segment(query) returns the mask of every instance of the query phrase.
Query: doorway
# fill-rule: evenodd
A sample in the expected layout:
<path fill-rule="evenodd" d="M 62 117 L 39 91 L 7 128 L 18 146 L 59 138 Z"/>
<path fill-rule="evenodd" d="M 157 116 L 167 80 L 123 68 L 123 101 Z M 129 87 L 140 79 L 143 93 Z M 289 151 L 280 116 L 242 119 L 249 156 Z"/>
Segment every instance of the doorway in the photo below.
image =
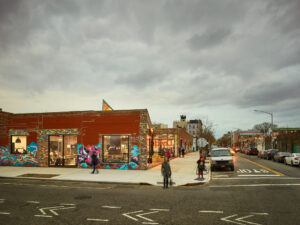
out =
<path fill-rule="evenodd" d="M 62 167 L 76 167 L 77 165 L 77 136 L 75 135 L 53 135 L 49 136 L 49 148 L 48 164 L 49 166 Z"/>

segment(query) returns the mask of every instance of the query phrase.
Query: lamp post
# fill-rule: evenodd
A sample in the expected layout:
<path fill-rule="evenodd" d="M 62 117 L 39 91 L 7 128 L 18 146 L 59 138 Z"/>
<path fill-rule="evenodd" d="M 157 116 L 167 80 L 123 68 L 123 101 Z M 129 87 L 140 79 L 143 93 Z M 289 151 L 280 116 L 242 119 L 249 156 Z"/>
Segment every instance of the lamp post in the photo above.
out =
<path fill-rule="evenodd" d="M 256 109 L 253 111 L 258 112 L 259 112 L 267 114 L 271 116 L 271 146 L 273 149 L 273 113 L 272 112 L 268 112 L 260 110 L 256 110 Z"/>

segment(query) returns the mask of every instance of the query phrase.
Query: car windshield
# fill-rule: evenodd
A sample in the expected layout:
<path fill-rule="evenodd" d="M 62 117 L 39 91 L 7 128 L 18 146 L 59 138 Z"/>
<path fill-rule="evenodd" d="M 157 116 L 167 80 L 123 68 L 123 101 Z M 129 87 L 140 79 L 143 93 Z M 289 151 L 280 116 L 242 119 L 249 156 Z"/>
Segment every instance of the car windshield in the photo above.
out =
<path fill-rule="evenodd" d="M 218 150 L 212 151 L 212 157 L 227 156 L 231 156 L 231 155 L 229 151 L 224 149 L 225 150 Z"/>

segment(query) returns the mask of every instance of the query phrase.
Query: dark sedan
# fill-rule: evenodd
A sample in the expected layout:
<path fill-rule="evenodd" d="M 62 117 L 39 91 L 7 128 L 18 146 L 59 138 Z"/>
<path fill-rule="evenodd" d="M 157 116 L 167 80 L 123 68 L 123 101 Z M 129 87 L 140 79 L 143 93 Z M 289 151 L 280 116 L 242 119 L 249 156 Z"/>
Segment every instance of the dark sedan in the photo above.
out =
<path fill-rule="evenodd" d="M 258 151 L 257 148 L 251 148 L 249 152 L 248 151 L 248 155 L 258 155 Z"/>
<path fill-rule="evenodd" d="M 286 157 L 290 155 L 290 153 L 288 152 L 276 152 L 276 154 L 274 154 L 273 160 L 279 162 L 283 163 L 285 158 Z"/>

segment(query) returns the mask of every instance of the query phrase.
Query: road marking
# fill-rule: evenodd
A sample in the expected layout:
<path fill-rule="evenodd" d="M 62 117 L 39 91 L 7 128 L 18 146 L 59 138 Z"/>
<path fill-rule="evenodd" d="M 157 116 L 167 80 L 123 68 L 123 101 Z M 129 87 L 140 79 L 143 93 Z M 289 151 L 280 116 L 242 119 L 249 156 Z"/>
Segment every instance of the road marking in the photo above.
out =
<path fill-rule="evenodd" d="M 247 178 L 239 178 L 235 177 L 229 178 L 213 178 L 216 180 L 242 180 L 257 179 L 263 179 L 270 178 L 270 180 L 275 178 L 271 176 L 272 177 L 266 176 L 262 177 L 258 176 L 254 176 L 250 178 L 245 179 Z M 283 176 L 274 175 L 279 177 L 276 178 L 276 180 L 296 180 L 300 179 L 300 178 L 286 177 L 281 177 Z"/>
<path fill-rule="evenodd" d="M 41 202 L 35 201 L 27 201 L 27 203 L 39 204 Z"/>
<path fill-rule="evenodd" d="M 227 222 L 233 223 L 241 225 L 245 225 L 244 224 L 229 220 L 229 219 L 234 217 L 238 215 L 239 214 L 236 214 L 226 217 L 221 218 L 220 220 Z"/>
<path fill-rule="evenodd" d="M 35 215 L 33 216 L 40 217 L 52 217 L 54 216 L 44 215 Z"/>
<path fill-rule="evenodd" d="M 220 177 L 229 177 L 229 175 L 213 175 L 213 177 L 219 178 Z"/>
<path fill-rule="evenodd" d="M 246 177 L 266 177 L 271 176 L 275 177 L 276 176 L 277 177 L 281 175 L 270 175 L 264 174 L 266 175 L 260 175 L 256 174 L 254 175 L 250 174 L 248 175 L 239 175 L 237 176 Z"/>
<path fill-rule="evenodd" d="M 256 215 L 270 215 L 267 213 L 259 213 L 251 212 L 251 214 Z"/>
<path fill-rule="evenodd" d="M 114 209 L 118 209 L 122 207 L 114 206 L 102 206 L 102 208 L 107 208 Z"/>
<path fill-rule="evenodd" d="M 54 210 L 62 210 L 76 208 L 74 207 L 64 207 L 64 208 L 50 209 L 49 211 L 53 213 L 53 214 L 58 216 L 59 214 Z"/>
<path fill-rule="evenodd" d="M 274 173 L 278 175 L 284 176 L 282 175 L 285 175 L 277 171 L 267 167 L 259 163 L 257 163 L 253 161 L 243 157 L 239 157 L 241 158 L 248 161 L 253 164 L 257 165 L 258 166 Z"/>
<path fill-rule="evenodd" d="M 247 216 L 241 217 L 236 219 L 236 221 L 243 222 L 249 224 L 258 225 L 262 225 L 260 224 L 251 222 L 243 220 L 244 219 L 249 218 L 255 216 L 253 215 L 249 215 Z"/>
<path fill-rule="evenodd" d="M 1 215 L 9 215 L 11 213 L 7 212 L 0 212 Z"/>
<path fill-rule="evenodd" d="M 107 222 L 110 220 L 106 219 L 99 219 L 87 218 L 88 221 L 94 221 L 103 222 Z"/>
<path fill-rule="evenodd" d="M 300 186 L 300 184 L 246 184 L 244 185 L 224 185 L 212 186 L 208 186 L 211 187 L 215 188 L 220 187 L 256 187 L 271 186 Z"/>
<path fill-rule="evenodd" d="M 169 211 L 169 209 L 151 209 L 149 210 L 160 211 Z"/>
<path fill-rule="evenodd" d="M 66 205 L 67 207 L 67 205 L 71 206 L 75 206 L 77 204 L 69 203 L 60 203 L 60 205 Z"/>
<path fill-rule="evenodd" d="M 122 214 L 122 215 L 127 217 L 136 221 L 137 221 L 139 220 L 135 218 L 128 215 L 129 214 L 138 213 L 143 212 L 143 210 L 139 210 L 139 211 L 130 212 Z"/>
<path fill-rule="evenodd" d="M 220 214 L 224 212 L 222 211 L 212 211 L 202 210 L 198 212 L 203 213 L 219 213 Z"/>
<path fill-rule="evenodd" d="M 137 217 L 141 218 L 148 221 L 153 222 L 153 220 L 142 216 L 143 215 L 145 215 L 157 213 L 160 211 L 153 211 L 151 212 L 145 213 L 137 215 Z"/>
<path fill-rule="evenodd" d="M 158 224 L 160 223 L 150 222 L 143 222 L 143 224 Z"/>

